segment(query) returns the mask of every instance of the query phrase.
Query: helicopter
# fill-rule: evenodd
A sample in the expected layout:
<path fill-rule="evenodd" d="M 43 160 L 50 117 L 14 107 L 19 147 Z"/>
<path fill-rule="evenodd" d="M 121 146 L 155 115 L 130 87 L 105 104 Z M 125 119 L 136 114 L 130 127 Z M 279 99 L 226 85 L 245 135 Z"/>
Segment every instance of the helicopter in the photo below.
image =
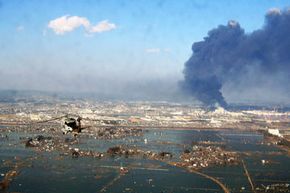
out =
<path fill-rule="evenodd" d="M 74 133 L 75 137 L 78 133 L 82 133 L 81 132 L 84 128 L 81 127 L 81 122 L 82 118 L 80 117 L 75 118 L 71 117 L 66 117 L 64 121 L 64 124 L 62 126 L 62 130 L 63 134 L 72 133 Z"/>
<path fill-rule="evenodd" d="M 65 118 L 63 121 L 61 130 L 64 135 L 69 133 L 73 133 L 75 137 L 77 134 L 82 132 L 82 130 L 86 129 L 92 126 L 88 125 L 86 126 L 82 126 L 81 121 L 82 120 L 88 120 L 92 121 L 92 120 L 85 118 L 75 115 L 67 115 L 63 117 Z M 93 120 L 98 122 L 103 126 L 115 126 L 121 124 L 115 120 L 110 120 L 96 119 L 98 120 Z"/>

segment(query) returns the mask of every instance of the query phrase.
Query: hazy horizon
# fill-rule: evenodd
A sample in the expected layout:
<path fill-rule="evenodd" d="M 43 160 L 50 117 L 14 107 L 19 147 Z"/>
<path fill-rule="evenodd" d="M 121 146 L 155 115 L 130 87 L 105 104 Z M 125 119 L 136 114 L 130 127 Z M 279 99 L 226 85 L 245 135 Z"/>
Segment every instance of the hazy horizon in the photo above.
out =
<path fill-rule="evenodd" d="M 184 78 L 183 72 L 186 63 L 192 55 L 191 47 L 194 43 L 202 41 L 208 36 L 208 32 L 222 25 L 227 25 L 230 20 L 237 21 L 247 36 L 248 35 L 265 27 L 265 17 L 270 9 L 275 8 L 286 10 L 289 6 L 286 1 L 249 1 L 249 3 L 229 1 L 200 1 L 196 0 L 170 1 L 163 0 L 149 1 L 92 1 L 88 0 L 79 2 L 65 1 L 40 1 L 32 0 L 26 1 L 13 0 L 9 1 L 0 1 L 0 36 L 0 45 L 2 49 L 0 56 L 0 90 L 35 90 L 55 92 L 91 93 L 123 99 L 130 98 L 160 100 L 168 99 L 175 100 L 194 101 L 193 97 L 183 92 L 180 85 Z M 285 78 L 290 73 L 283 75 L 275 73 L 255 76 L 256 68 L 251 69 L 244 75 L 239 77 L 232 75 L 231 81 L 224 81 L 221 88 L 222 95 L 228 103 L 235 103 L 251 101 L 261 103 L 290 104 L 290 98 L 289 87 Z"/>

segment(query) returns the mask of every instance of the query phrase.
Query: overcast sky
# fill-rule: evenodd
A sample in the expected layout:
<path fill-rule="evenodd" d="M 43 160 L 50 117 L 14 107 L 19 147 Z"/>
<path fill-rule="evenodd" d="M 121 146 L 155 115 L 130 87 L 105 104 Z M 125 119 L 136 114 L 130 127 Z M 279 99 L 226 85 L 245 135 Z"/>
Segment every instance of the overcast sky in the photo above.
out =
<path fill-rule="evenodd" d="M 140 0 L 136 1 L 128 0 L 71 1 L 59 0 L 1 0 L 0 5 L 0 89 L 28 89 L 58 91 L 66 90 L 73 91 L 81 91 L 113 93 L 123 93 L 131 95 L 145 89 L 151 95 L 166 95 L 176 89 L 176 83 L 184 78 L 182 72 L 185 63 L 192 54 L 191 47 L 194 42 L 202 40 L 209 30 L 221 24 L 225 24 L 230 20 L 237 20 L 247 33 L 262 27 L 266 11 L 274 7 L 283 8 L 289 6 L 289 1 L 268 0 L 218 1 L 192 0 Z M 237 97 L 238 93 L 230 95 Z"/>

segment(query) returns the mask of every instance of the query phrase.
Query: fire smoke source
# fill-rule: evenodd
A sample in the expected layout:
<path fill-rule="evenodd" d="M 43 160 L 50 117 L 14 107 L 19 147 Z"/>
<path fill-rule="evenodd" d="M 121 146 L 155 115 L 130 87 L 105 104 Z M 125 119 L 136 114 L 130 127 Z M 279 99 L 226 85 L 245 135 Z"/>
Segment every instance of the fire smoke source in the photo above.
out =
<path fill-rule="evenodd" d="M 237 21 L 229 21 L 227 25 L 221 25 L 214 29 L 208 32 L 208 36 L 202 41 L 194 43 L 192 47 L 193 54 L 185 64 L 184 73 L 184 81 L 180 83 L 182 88 L 186 93 L 191 95 L 206 105 L 211 106 L 220 105 L 226 108 L 227 104 L 222 94 L 221 89 L 226 82 L 233 81 L 243 76 L 250 71 L 255 73 L 258 76 L 262 74 L 272 77 L 278 74 L 285 77 L 283 79 L 289 81 L 290 74 L 290 9 L 282 11 L 278 9 L 270 9 L 265 17 L 265 23 L 262 29 L 246 34 Z M 255 85 L 254 81 L 251 85 Z"/>

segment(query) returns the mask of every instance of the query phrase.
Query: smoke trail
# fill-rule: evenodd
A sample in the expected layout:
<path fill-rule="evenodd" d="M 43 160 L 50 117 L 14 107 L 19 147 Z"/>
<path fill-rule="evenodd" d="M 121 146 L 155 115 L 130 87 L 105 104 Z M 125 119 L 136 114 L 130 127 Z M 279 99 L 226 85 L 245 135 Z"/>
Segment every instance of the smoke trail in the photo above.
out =
<path fill-rule="evenodd" d="M 221 89 L 224 84 L 229 81 L 234 81 L 243 76 L 250 71 L 254 71 L 258 76 L 262 74 L 271 77 L 275 77 L 275 74 L 283 74 L 285 80 L 289 80 L 290 64 L 290 9 L 282 11 L 278 9 L 270 9 L 266 15 L 264 27 L 249 34 L 246 34 L 237 21 L 229 21 L 227 25 L 221 25 L 210 31 L 203 41 L 195 42 L 192 47 L 193 54 L 185 64 L 184 73 L 184 80 L 181 84 L 182 89 L 188 94 L 193 96 L 206 105 L 213 106 L 218 104 L 226 108 L 227 104 L 222 94 Z M 253 86 L 257 83 L 252 82 Z"/>

